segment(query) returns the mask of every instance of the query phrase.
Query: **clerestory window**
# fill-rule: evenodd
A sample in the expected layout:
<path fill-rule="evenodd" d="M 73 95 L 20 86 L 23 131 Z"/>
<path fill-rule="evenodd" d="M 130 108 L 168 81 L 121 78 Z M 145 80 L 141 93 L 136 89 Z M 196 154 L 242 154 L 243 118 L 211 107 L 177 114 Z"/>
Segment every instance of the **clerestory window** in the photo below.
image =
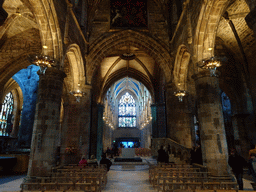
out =
<path fill-rule="evenodd" d="M 136 127 L 136 105 L 135 101 L 131 95 L 127 92 L 121 98 L 119 102 L 119 117 L 118 115 L 119 121 L 119 127 Z"/>

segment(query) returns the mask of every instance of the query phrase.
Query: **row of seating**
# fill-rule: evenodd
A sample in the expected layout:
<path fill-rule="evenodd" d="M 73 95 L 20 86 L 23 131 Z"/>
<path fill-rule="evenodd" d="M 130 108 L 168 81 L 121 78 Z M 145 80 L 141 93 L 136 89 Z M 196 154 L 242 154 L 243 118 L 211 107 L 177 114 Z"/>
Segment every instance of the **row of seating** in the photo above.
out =
<path fill-rule="evenodd" d="M 160 192 L 172 192 L 175 190 L 188 190 L 192 191 L 197 190 L 237 190 L 237 183 L 232 181 L 232 177 L 214 177 L 210 176 L 210 173 L 206 171 L 202 172 L 200 168 L 194 168 L 191 166 L 169 164 L 165 165 L 161 164 L 154 166 L 150 167 L 149 172 L 149 180 L 152 185 Z"/>
<path fill-rule="evenodd" d="M 77 165 L 67 165 L 69 166 L 64 166 L 60 168 L 53 169 L 52 173 L 50 177 L 37 177 L 29 182 L 24 182 L 21 186 L 21 192 L 36 191 L 63 191 L 61 192 L 68 191 L 85 192 L 89 191 L 94 192 L 101 192 L 106 185 L 107 181 L 107 172 L 106 167 L 99 166 L 98 168 L 86 166 L 87 167 L 81 167 Z"/>
<path fill-rule="evenodd" d="M 168 180 L 167 178 L 163 178 L 158 180 L 158 184 L 157 186 L 158 192 L 172 192 L 177 189 L 196 190 L 237 190 L 237 186 L 236 182 L 190 182 L 186 183 L 182 182 L 168 182 Z"/>
<path fill-rule="evenodd" d="M 71 183 L 73 182 L 65 183 L 60 183 L 54 182 L 56 183 L 25 183 L 21 184 L 21 192 L 34 191 L 77 191 L 86 191 L 101 192 L 102 190 L 100 186 L 95 182 L 87 183 Z"/>

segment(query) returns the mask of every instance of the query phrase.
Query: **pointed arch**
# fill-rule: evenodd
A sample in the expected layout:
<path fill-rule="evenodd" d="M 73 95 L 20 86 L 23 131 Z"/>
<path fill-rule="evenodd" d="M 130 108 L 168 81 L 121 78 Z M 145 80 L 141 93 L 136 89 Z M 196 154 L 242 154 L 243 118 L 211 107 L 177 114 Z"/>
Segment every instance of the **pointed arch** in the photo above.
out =
<path fill-rule="evenodd" d="M 174 83 L 178 89 L 179 88 L 181 90 L 186 90 L 186 86 L 188 70 L 188 67 L 190 59 L 190 54 L 188 51 L 187 47 L 184 45 L 180 45 L 178 49 L 178 51 L 175 60 L 173 74 Z"/>
<path fill-rule="evenodd" d="M 71 77 L 72 79 L 73 85 L 72 87 L 74 90 L 78 88 L 78 85 L 85 81 L 84 63 L 83 60 L 80 48 L 77 44 L 73 44 L 69 46 L 66 53 L 66 58 L 68 59 L 70 66 Z"/>
<path fill-rule="evenodd" d="M 163 70 L 168 83 L 171 79 L 171 72 L 172 66 L 170 65 L 173 59 L 168 52 L 168 48 L 162 45 L 152 38 L 144 34 L 135 31 L 129 30 L 118 32 L 109 37 L 105 38 L 103 37 L 93 44 L 87 59 L 87 67 L 88 71 L 86 72 L 87 76 L 87 83 L 90 84 L 95 70 L 100 64 L 103 60 L 106 55 L 112 50 L 125 45 L 130 45 L 142 49 L 155 60 L 155 61 Z"/>
<path fill-rule="evenodd" d="M 44 54 L 51 56 L 57 60 L 61 60 L 62 59 L 63 51 L 61 33 L 57 15 L 55 8 L 55 6 L 53 0 L 23 0 L 24 4 L 27 5 L 34 15 L 38 24 L 41 38 L 42 46 L 46 45 L 49 49 L 44 49 Z"/>
<path fill-rule="evenodd" d="M 207 58 L 213 56 L 214 51 L 214 47 L 216 35 L 217 30 L 220 19 L 230 2 L 229 0 L 208 0 L 210 1 L 205 1 L 202 5 L 198 20 L 198 23 L 196 28 L 195 37 L 194 57 L 195 61 L 195 66 L 194 64 L 195 71 L 198 71 L 198 67 L 196 65 L 197 62 L 205 58 Z M 213 48 L 210 51 L 209 48 Z"/>

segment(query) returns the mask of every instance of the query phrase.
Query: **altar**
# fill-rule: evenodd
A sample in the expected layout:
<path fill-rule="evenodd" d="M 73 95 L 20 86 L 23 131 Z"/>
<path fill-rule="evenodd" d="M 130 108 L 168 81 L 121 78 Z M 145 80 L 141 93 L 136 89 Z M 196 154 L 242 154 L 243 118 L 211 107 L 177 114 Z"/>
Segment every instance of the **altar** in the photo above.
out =
<path fill-rule="evenodd" d="M 121 157 L 118 157 L 114 159 L 114 162 L 142 162 L 142 159 L 139 157 L 135 157 L 135 148 L 122 148 Z"/>
<path fill-rule="evenodd" d="M 121 157 L 124 158 L 134 158 L 135 156 L 135 148 L 122 148 L 122 150 Z"/>

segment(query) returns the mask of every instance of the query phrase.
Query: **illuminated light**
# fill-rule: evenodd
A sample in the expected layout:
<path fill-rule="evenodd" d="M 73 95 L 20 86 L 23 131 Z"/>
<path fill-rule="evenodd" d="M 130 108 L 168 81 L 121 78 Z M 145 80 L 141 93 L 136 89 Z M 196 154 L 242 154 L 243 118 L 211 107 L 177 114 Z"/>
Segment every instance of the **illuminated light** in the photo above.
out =
<path fill-rule="evenodd" d="M 183 97 L 186 96 L 187 92 L 184 90 L 180 90 L 176 92 L 174 92 L 174 95 L 178 97 L 180 103 L 181 102 L 183 101 Z"/>
<path fill-rule="evenodd" d="M 55 60 L 46 55 L 30 55 L 29 54 L 28 59 L 31 63 L 32 64 L 36 65 L 40 67 L 40 72 L 41 74 L 45 74 L 46 69 L 49 67 L 51 67 L 55 65 Z"/>
<path fill-rule="evenodd" d="M 202 61 L 198 63 L 198 67 L 202 68 L 203 69 L 208 69 L 210 72 L 211 76 L 216 76 L 216 72 L 215 74 L 217 68 L 220 67 L 221 67 L 221 63 L 220 60 L 215 57 L 211 57 L 211 58 L 203 60 Z"/>

